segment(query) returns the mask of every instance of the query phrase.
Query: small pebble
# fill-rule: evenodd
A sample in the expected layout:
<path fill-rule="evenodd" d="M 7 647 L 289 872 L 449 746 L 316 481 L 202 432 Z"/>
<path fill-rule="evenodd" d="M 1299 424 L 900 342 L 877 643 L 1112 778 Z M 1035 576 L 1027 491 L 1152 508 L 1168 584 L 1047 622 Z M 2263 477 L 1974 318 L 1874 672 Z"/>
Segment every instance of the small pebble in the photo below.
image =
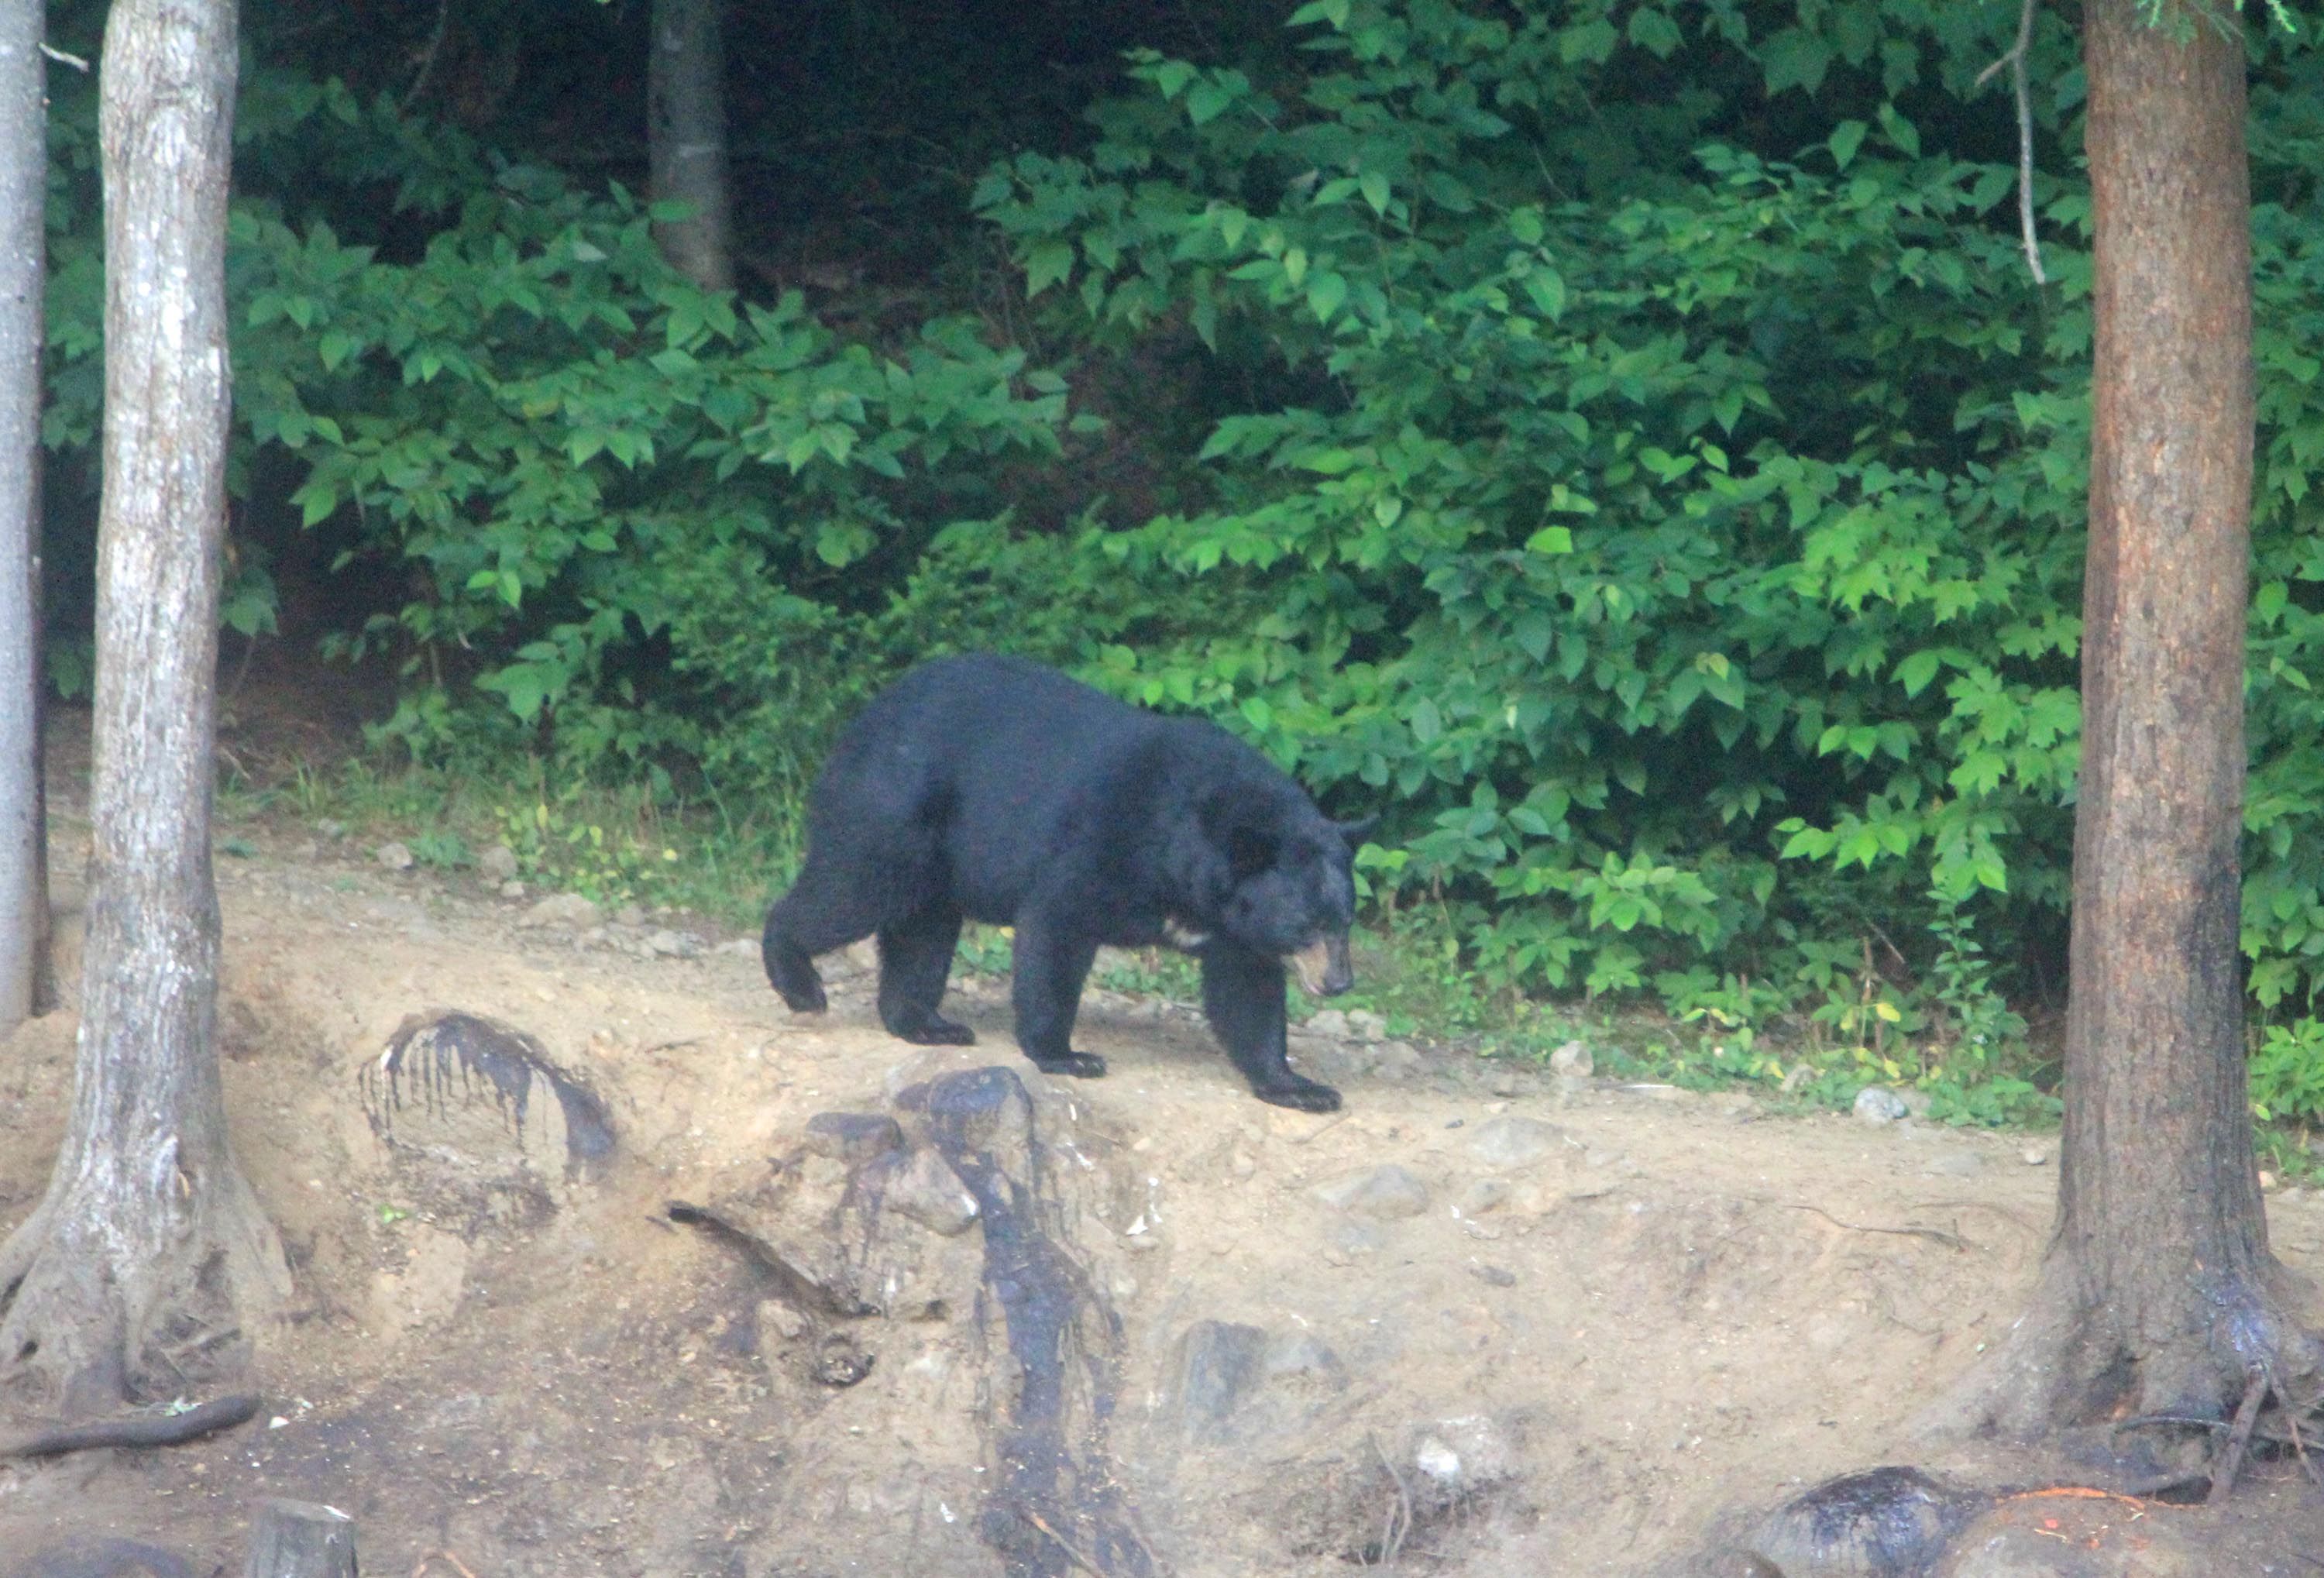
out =
<path fill-rule="evenodd" d="M 2029 1145 L 2022 1149 L 2020 1153 L 2022 1161 L 2027 1166 L 2039 1167 L 2046 1165 L 2049 1159 L 2048 1152 L 2044 1147 Z"/>
<path fill-rule="evenodd" d="M 392 871 L 402 871 L 410 869 L 414 864 L 414 858 L 409 848 L 401 842 L 391 842 L 379 846 L 374 852 L 374 857 L 379 864 Z"/>

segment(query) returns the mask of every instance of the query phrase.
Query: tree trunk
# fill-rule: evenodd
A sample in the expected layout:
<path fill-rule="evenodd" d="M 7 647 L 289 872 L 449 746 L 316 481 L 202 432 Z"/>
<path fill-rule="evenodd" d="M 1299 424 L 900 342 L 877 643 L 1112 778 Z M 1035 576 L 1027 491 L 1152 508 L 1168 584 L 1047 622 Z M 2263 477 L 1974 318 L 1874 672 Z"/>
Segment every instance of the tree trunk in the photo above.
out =
<path fill-rule="evenodd" d="M 222 277 L 236 42 L 232 0 L 115 0 L 107 23 L 99 89 L 106 268 L 104 477 L 99 531 L 92 861 L 76 1091 L 66 1137 L 45 1200 L 0 1250 L 0 1368 L 83 1412 L 126 1398 L 164 1398 L 247 1363 L 249 1324 L 289 1292 L 281 1248 L 229 1153 L 214 1032 L 219 925 L 209 846 L 228 382 Z"/>
<path fill-rule="evenodd" d="M 653 0 L 649 88 L 649 136 L 651 187 L 655 201 L 689 204 L 691 217 L 660 223 L 655 231 L 662 251 L 675 266 L 706 289 L 731 289 L 733 285 L 718 0 Z"/>
<path fill-rule="evenodd" d="M 45 837 L 40 743 L 38 605 L 46 161 L 42 0 L 0 0 L 0 1035 L 50 1006 Z"/>
<path fill-rule="evenodd" d="M 2294 1319 L 2283 1273 L 2268 1250 L 2248 1105 L 2239 942 L 2239 841 L 2246 768 L 2243 706 L 2254 405 L 2245 57 L 2237 27 L 2197 15 L 2180 32 L 2144 22 L 2140 0 L 2092 0 L 2085 6 L 2088 127 L 2095 227 L 2093 437 L 2082 652 L 2083 740 L 2077 814 L 2062 1162 L 2058 1227 L 2030 1314 L 1963 1398 L 1974 1423 L 2027 1435 L 2127 1402 L 2143 1412 L 2219 1417 L 2245 1390 L 2247 1366 L 2264 1365 L 2281 1381 L 2313 1370 L 2319 1353 Z"/>

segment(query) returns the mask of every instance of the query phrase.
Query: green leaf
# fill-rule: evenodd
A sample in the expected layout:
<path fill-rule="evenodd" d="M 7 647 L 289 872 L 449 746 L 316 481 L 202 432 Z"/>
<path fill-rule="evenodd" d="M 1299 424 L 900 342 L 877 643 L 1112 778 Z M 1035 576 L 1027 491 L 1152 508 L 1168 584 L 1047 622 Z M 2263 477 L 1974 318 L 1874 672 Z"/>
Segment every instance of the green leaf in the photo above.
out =
<path fill-rule="evenodd" d="M 1548 555 L 1564 555 L 1572 552 L 1572 541 L 1571 529 L 1563 526 L 1554 525 L 1539 529 L 1527 539 L 1526 548 L 1528 552 Z"/>
<path fill-rule="evenodd" d="M 1385 216 L 1390 198 L 1390 184 L 1387 176 L 1378 170 L 1365 170 L 1358 178 L 1360 192 L 1368 205 L 1379 215 Z"/>
<path fill-rule="evenodd" d="M 1539 266 L 1525 276 L 1524 288 L 1538 309 L 1554 322 L 1561 318 L 1566 302 L 1565 283 L 1557 272 L 1545 266 Z"/>
<path fill-rule="evenodd" d="M 1828 146 L 1835 161 L 1836 168 L 1844 171 L 1856 154 L 1868 129 L 1865 122 L 1851 119 L 1841 122 L 1831 134 L 1828 141 Z"/>
<path fill-rule="evenodd" d="M 1028 251 L 1027 259 L 1028 297 L 1037 297 L 1050 285 L 1066 280 L 1071 274 L 1074 260 L 1074 246 L 1069 241 L 1046 240 L 1035 244 Z"/>
<path fill-rule="evenodd" d="M 1327 270 L 1316 274 L 1308 287 L 1308 300 L 1319 321 L 1329 322 L 1345 299 L 1347 292 L 1347 281 L 1339 272 Z"/>
<path fill-rule="evenodd" d="M 1231 105 L 1234 96 L 1232 91 L 1214 79 L 1207 79 L 1196 84 L 1188 93 L 1186 101 L 1190 120 L 1194 125 L 1202 125 L 1215 118 Z"/>

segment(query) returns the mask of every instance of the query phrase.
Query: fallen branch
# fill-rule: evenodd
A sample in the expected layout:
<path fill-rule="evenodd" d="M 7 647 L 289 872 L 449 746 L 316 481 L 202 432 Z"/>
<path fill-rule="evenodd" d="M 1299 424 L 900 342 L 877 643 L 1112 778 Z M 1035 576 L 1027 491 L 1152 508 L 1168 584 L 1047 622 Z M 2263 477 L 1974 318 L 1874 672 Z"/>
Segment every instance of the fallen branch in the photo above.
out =
<path fill-rule="evenodd" d="M 244 1423 L 257 1413 L 262 1401 L 256 1393 L 229 1395 L 173 1414 L 144 1413 L 112 1419 L 54 1426 L 0 1444 L 0 1459 L 52 1456 L 78 1451 L 113 1447 L 149 1447 L 178 1444 Z"/>
<path fill-rule="evenodd" d="M 2206 1499 L 2206 1505 L 2216 1506 L 2224 1502 L 2232 1492 L 2261 1405 L 2271 1388 L 2265 1367 L 2255 1365 L 2250 1370 L 2247 1387 L 2212 1475 L 2211 1488 Z"/>
<path fill-rule="evenodd" d="M 1961 1236 L 1941 1229 L 1914 1225 L 1893 1227 L 1849 1223 L 1840 1219 L 1820 1207 L 1807 1203 L 1792 1202 L 1786 1203 L 1791 1208 L 1812 1212 L 1847 1232 L 1921 1237 L 1943 1245 L 1957 1251 L 1965 1251 L 1971 1246 Z"/>

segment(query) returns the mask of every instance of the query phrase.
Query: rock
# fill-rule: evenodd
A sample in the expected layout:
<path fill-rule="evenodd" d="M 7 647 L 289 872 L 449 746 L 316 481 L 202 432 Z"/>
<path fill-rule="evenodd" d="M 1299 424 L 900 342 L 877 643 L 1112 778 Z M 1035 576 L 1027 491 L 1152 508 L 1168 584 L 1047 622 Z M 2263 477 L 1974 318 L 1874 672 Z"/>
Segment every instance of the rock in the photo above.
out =
<path fill-rule="evenodd" d="M 2027 1145 L 2020 1150 L 2020 1158 L 2024 1165 L 2034 1167 L 2045 1166 L 2050 1159 L 2047 1149 L 2038 1145 Z"/>
<path fill-rule="evenodd" d="M 958 1176 L 935 1150 L 924 1149 L 915 1152 L 886 1188 L 886 1206 L 942 1237 L 954 1237 L 965 1232 L 979 1219 L 980 1205 Z"/>
<path fill-rule="evenodd" d="M 616 1146 L 605 1103 L 578 1075 L 559 1066 L 540 1042 L 518 1029 L 474 1014 L 444 1012 L 407 1019 L 393 1031 L 381 1055 L 364 1063 L 358 1080 L 363 1111 L 375 1137 L 393 1158 L 402 1186 L 449 1219 L 553 1201 L 574 1182 L 603 1171 Z"/>
<path fill-rule="evenodd" d="M 592 901 L 578 894 L 560 893 L 543 898 L 531 906 L 521 918 L 521 924 L 530 927 L 570 926 L 577 928 L 593 927 L 598 922 L 599 908 Z"/>
<path fill-rule="evenodd" d="M 701 940 L 690 934 L 672 929 L 660 929 L 646 937 L 644 946 L 653 955 L 686 958 L 696 956 L 702 950 Z"/>
<path fill-rule="evenodd" d="M 1933 1099 L 1930 1093 L 1916 1086 L 1908 1086 L 1895 1093 L 1911 1116 L 1917 1120 L 1925 1120 L 1933 1106 Z"/>
<path fill-rule="evenodd" d="M 1374 1011 L 1364 1010 L 1348 1010 L 1345 1017 L 1348 1034 L 1355 1038 L 1369 1041 L 1379 1041 L 1387 1038 L 1388 1026 L 1384 1017 Z"/>
<path fill-rule="evenodd" d="M 1402 1041 L 1390 1041 L 1378 1045 L 1376 1068 L 1382 1077 L 1391 1079 L 1410 1079 L 1421 1073 L 1424 1066 L 1420 1054 L 1408 1043 Z"/>
<path fill-rule="evenodd" d="M 1497 1178 L 1479 1178 L 1472 1181 L 1463 1191 L 1457 1204 L 1463 1215 L 1472 1217 L 1487 1214 L 1507 1203 L 1511 1191 L 1507 1184 Z"/>
<path fill-rule="evenodd" d="M 195 1568 L 185 1557 L 163 1548 L 124 1538 L 83 1535 L 32 1555 L 26 1565 L 9 1569 L 10 1578 L 195 1578 Z"/>
<path fill-rule="evenodd" d="M 1503 1267 L 1487 1263 L 1477 1263 L 1471 1268 L 1471 1274 L 1489 1285 L 1499 1287 L 1508 1287 L 1516 1286 L 1517 1278 L 1514 1273 Z"/>
<path fill-rule="evenodd" d="M 1231 1417 L 1264 1381 L 1268 1333 L 1259 1326 L 1205 1320 L 1190 1326 L 1179 1342 L 1174 1401 L 1187 1439 L 1213 1445 L 1228 1439 Z"/>
<path fill-rule="evenodd" d="M 346 830 L 343 823 L 332 818 L 325 818 L 317 823 L 317 831 L 326 839 L 336 841 L 344 837 Z"/>
<path fill-rule="evenodd" d="M 1859 1092 L 1854 1103 L 1854 1115 L 1862 1121 L 1876 1126 L 1884 1126 L 1911 1116 L 1910 1109 L 1895 1092 L 1886 1087 L 1874 1085 L 1866 1087 Z"/>
<path fill-rule="evenodd" d="M 1323 1184 L 1314 1190 L 1314 1196 L 1335 1209 L 1379 1220 L 1397 1220 L 1418 1215 L 1427 1208 L 1430 1195 L 1425 1185 L 1405 1167 L 1393 1164 L 1385 1164 Z"/>
<path fill-rule="evenodd" d="M 722 955 L 728 955 L 755 960 L 761 955 L 761 944 L 760 939 L 744 936 L 719 945 L 715 951 Z"/>
<path fill-rule="evenodd" d="M 380 846 L 373 853 L 378 863 L 388 870 L 400 872 L 410 869 L 414 863 L 414 858 L 408 846 L 401 842 L 390 842 Z"/>
<path fill-rule="evenodd" d="M 1344 1218 L 1333 1221 L 1327 1229 L 1324 1259 L 1330 1264 L 1345 1265 L 1351 1260 L 1375 1254 L 1386 1241 L 1379 1226 L 1369 1221 Z"/>
<path fill-rule="evenodd" d="M 498 891 L 503 898 L 512 900 L 523 899 L 527 891 L 526 885 L 521 881 L 512 879 L 502 882 L 499 886 Z"/>
<path fill-rule="evenodd" d="M 1349 1038 L 1351 1029 L 1347 1013 L 1339 1010 L 1323 1010 L 1314 1015 L 1302 1028 L 1305 1034 L 1320 1038 Z"/>
<path fill-rule="evenodd" d="M 1305 1332 L 1279 1336 L 1269 1343 L 1262 1363 L 1265 1373 L 1268 1379 L 1323 1378 L 1337 1382 L 1344 1379 L 1344 1370 L 1336 1353 L 1319 1339 Z"/>
<path fill-rule="evenodd" d="M 1781 1093 L 1785 1095 L 1797 1095 L 1815 1076 L 1815 1072 L 1808 1064 L 1801 1063 L 1786 1073 L 1780 1085 Z"/>
<path fill-rule="evenodd" d="M 641 907 L 633 902 L 621 905 L 613 914 L 613 919 L 617 924 L 632 927 L 641 926 L 646 918 L 646 913 Z"/>
<path fill-rule="evenodd" d="M 1440 1419 L 1420 1431 L 1412 1449 L 1412 1463 L 1427 1482 L 1453 1500 L 1475 1494 L 1513 1476 L 1516 1460 L 1504 1434 L 1492 1419 L 1481 1414 Z"/>
<path fill-rule="evenodd" d="M 1552 1072 L 1561 1077 L 1589 1078 L 1594 1072 L 1594 1057 L 1590 1048 L 1579 1039 L 1566 1041 L 1552 1053 L 1549 1062 Z"/>
<path fill-rule="evenodd" d="M 1767 1517 L 1752 1536 L 1747 1551 L 1785 1578 L 1878 1578 L 1928 1570 L 1943 1553 L 1950 1538 L 1991 1503 L 1988 1496 L 1945 1484 L 1915 1469 L 1890 1466 L 1844 1476 L 1805 1490 Z"/>
<path fill-rule="evenodd" d="M 893 1118 L 881 1114 L 827 1112 L 815 1114 L 807 1121 L 804 1143 L 807 1151 L 853 1166 L 901 1148 L 903 1140 L 900 1128 Z"/>
<path fill-rule="evenodd" d="M 2263 1169 L 2258 1173 L 2258 1186 L 2264 1191 L 2273 1192 L 2277 1186 L 2279 1181 L 2276 1174 L 2270 1170 Z"/>
<path fill-rule="evenodd" d="M 478 858 L 478 869 L 483 876 L 495 881 L 504 881 L 518 877 L 521 862 L 512 848 L 503 843 L 494 844 L 484 850 Z"/>
<path fill-rule="evenodd" d="M 1538 1120 L 1505 1114 L 1479 1126 L 1467 1143 L 1471 1155 L 1483 1164 L 1499 1168 L 1522 1167 L 1540 1159 L 1565 1144 L 1565 1136 L 1556 1127 Z"/>
<path fill-rule="evenodd" d="M 2301 1571 L 2287 1549 L 2280 1564 L 2245 1546 L 2229 1558 L 2218 1547 L 2217 1528 L 2151 1516 L 2130 1521 L 2126 1506 L 2113 1500 L 2060 1499 L 2002 1505 L 1984 1513 L 1955 1537 L 1947 1559 L 1934 1569 L 1938 1578 L 2213 1578 L 2224 1573 L 2287 1574 Z"/>

